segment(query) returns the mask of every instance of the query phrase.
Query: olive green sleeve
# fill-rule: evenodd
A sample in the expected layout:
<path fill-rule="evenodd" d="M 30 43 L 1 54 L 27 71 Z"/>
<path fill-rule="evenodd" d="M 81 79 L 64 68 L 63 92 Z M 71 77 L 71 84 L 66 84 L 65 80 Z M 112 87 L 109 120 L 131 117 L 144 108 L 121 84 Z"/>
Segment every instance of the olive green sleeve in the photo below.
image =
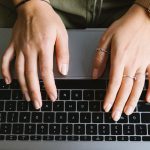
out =
<path fill-rule="evenodd" d="M 0 0 L 0 26 L 1 28 L 6 27 L 4 28 L 11 27 L 12 27 L 16 19 L 16 12 L 14 8 L 13 4 L 11 0 Z"/>

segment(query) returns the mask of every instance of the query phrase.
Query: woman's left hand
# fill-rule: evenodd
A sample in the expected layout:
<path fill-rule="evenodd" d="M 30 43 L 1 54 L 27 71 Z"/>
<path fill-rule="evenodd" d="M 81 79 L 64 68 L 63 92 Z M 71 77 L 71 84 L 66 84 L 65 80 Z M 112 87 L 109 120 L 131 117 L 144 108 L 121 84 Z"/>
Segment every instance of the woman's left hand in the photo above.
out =
<path fill-rule="evenodd" d="M 102 37 L 100 41 L 99 48 L 106 50 L 110 49 L 111 56 L 110 57 L 111 61 L 110 74 L 109 82 L 107 92 L 104 101 L 103 109 L 108 113 L 112 107 L 112 116 L 113 120 L 118 121 L 120 118 L 123 111 L 128 115 L 132 114 L 136 106 L 144 86 L 146 71 L 150 75 L 150 23 L 150 18 L 145 10 L 140 6 L 134 4 L 123 17 L 113 23 L 106 31 Z M 95 79 L 102 75 L 106 65 L 108 53 L 99 50 L 96 54 L 94 63 L 93 74 L 93 78 Z M 149 85 L 146 97 L 146 101 L 150 103 L 150 83 Z M 150 77 L 149 75 L 149 81 Z"/>

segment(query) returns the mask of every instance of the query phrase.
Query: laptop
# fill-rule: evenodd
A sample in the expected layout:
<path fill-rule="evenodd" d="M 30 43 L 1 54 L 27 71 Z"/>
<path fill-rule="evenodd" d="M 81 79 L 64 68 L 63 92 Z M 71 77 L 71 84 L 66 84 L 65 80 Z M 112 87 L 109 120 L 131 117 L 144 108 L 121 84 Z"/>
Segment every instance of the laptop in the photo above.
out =
<path fill-rule="evenodd" d="M 47 97 L 42 80 L 40 80 L 40 84 L 43 102 L 43 107 L 39 110 L 35 110 L 31 102 L 26 102 L 22 94 L 18 83 L 14 74 L 14 79 L 11 85 L 5 85 L 4 81 L 0 78 L 0 150 L 42 150 L 40 149 L 49 150 L 105 150 L 113 149 L 116 150 L 137 149 L 135 150 L 148 149 L 150 146 L 150 105 L 145 103 L 144 100 L 147 87 L 147 80 L 145 85 L 137 107 L 131 116 L 127 116 L 123 114 L 118 122 L 114 122 L 111 117 L 111 113 L 105 113 L 102 108 L 104 97 L 107 89 L 109 78 L 108 79 L 109 69 L 109 64 L 103 77 L 96 80 L 91 80 L 92 63 L 99 40 L 105 29 L 87 29 L 83 30 L 68 30 L 69 37 L 70 57 L 70 68 L 68 76 L 64 77 L 60 76 L 56 69 L 56 64 L 54 68 L 57 89 L 58 89 L 58 101 L 53 103 Z M 3 50 L 7 47 L 11 34 L 11 29 L 0 29 L 0 56 L 2 56 Z M 14 70 L 12 65 L 11 69 Z"/>

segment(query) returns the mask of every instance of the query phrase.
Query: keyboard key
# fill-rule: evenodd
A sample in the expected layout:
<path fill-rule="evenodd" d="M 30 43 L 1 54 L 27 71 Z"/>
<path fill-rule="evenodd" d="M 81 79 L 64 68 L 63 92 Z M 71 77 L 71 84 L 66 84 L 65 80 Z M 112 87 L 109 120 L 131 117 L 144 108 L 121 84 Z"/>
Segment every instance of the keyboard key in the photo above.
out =
<path fill-rule="evenodd" d="M 60 134 L 60 124 L 50 124 L 49 127 L 49 134 L 55 135 L 56 134 Z"/>
<path fill-rule="evenodd" d="M 91 141 L 91 136 L 80 136 L 80 141 Z"/>
<path fill-rule="evenodd" d="M 138 113 L 134 113 L 130 115 L 129 118 L 129 123 L 140 123 L 140 114 Z"/>
<path fill-rule="evenodd" d="M 0 90 L 0 100 L 10 100 L 11 96 L 11 91 L 9 90 Z"/>
<path fill-rule="evenodd" d="M 80 122 L 83 123 L 91 123 L 91 113 L 80 113 Z"/>
<path fill-rule="evenodd" d="M 6 112 L 0 112 L 0 124 L 2 122 L 6 122 Z"/>
<path fill-rule="evenodd" d="M 4 109 L 4 101 L 0 101 L 0 111 L 3 111 Z"/>
<path fill-rule="evenodd" d="M 9 85 L 5 83 L 4 79 L 0 79 L 0 89 L 8 89 L 9 87 Z"/>
<path fill-rule="evenodd" d="M 11 134 L 11 124 L 0 124 L 0 134 L 8 134 L 6 135 Z"/>
<path fill-rule="evenodd" d="M 54 121 L 54 113 L 49 112 L 45 112 L 44 115 L 44 123 L 53 123 Z"/>
<path fill-rule="evenodd" d="M 58 141 L 66 141 L 66 136 L 55 136 L 55 140 Z"/>
<path fill-rule="evenodd" d="M 105 136 L 105 141 L 116 141 L 116 137 L 114 136 Z"/>
<path fill-rule="evenodd" d="M 41 134 L 39 135 L 44 134 L 48 134 L 48 124 L 37 124 L 37 134 Z"/>
<path fill-rule="evenodd" d="M 17 140 L 17 136 L 15 135 L 6 135 L 6 140 L 11 140 L 12 141 Z"/>
<path fill-rule="evenodd" d="M 43 104 L 41 110 L 44 111 L 51 111 L 52 109 L 52 102 L 48 101 L 43 101 Z"/>
<path fill-rule="evenodd" d="M 29 111 L 34 111 L 38 112 L 40 109 L 35 109 L 35 108 L 32 102 L 29 102 Z"/>
<path fill-rule="evenodd" d="M 24 101 L 18 101 L 17 104 L 17 111 L 28 111 L 28 102 Z"/>
<path fill-rule="evenodd" d="M 54 136 L 43 136 L 43 140 L 46 141 L 53 141 L 54 140 Z"/>
<path fill-rule="evenodd" d="M 128 136 L 118 136 L 117 139 L 117 141 L 128 141 Z"/>
<path fill-rule="evenodd" d="M 15 122 L 18 122 L 18 112 L 8 112 L 7 118 L 7 122 L 13 122 L 11 123 Z"/>
<path fill-rule="evenodd" d="M 83 100 L 94 100 L 94 91 L 92 90 L 84 90 L 83 93 Z"/>
<path fill-rule="evenodd" d="M 77 111 L 88 111 L 88 102 L 84 101 L 78 101 L 77 104 Z"/>
<path fill-rule="evenodd" d="M 79 113 L 68 113 L 68 122 L 71 123 L 78 123 L 79 121 Z"/>
<path fill-rule="evenodd" d="M 30 112 L 20 112 L 19 122 L 23 123 L 27 123 L 30 122 Z"/>
<path fill-rule="evenodd" d="M 94 141 L 103 141 L 103 136 L 93 136 L 92 139 Z"/>
<path fill-rule="evenodd" d="M 80 90 L 72 90 L 71 93 L 71 99 L 74 100 L 82 100 L 82 91 Z"/>
<path fill-rule="evenodd" d="M 86 127 L 86 134 L 89 135 L 96 135 L 97 133 L 97 125 L 95 124 L 87 124 Z"/>
<path fill-rule="evenodd" d="M 79 137 L 77 136 L 68 136 L 67 139 L 69 141 L 78 141 L 79 139 Z"/>
<path fill-rule="evenodd" d="M 42 121 L 42 113 L 40 112 L 33 112 L 32 115 L 32 122 L 35 123 L 41 123 Z"/>
<path fill-rule="evenodd" d="M 105 90 L 96 90 L 95 93 L 95 100 L 104 100 L 104 99 L 106 92 Z"/>
<path fill-rule="evenodd" d="M 74 124 L 74 134 L 77 135 L 81 135 L 85 134 L 85 125 L 83 124 Z"/>
<path fill-rule="evenodd" d="M 23 95 L 21 90 L 12 90 L 12 100 L 22 100 L 23 99 Z"/>
<path fill-rule="evenodd" d="M 25 135 L 19 135 L 18 138 L 18 140 L 23 141 L 28 141 L 29 140 L 29 136 Z"/>
<path fill-rule="evenodd" d="M 64 111 L 64 102 L 62 101 L 57 101 L 53 103 L 53 111 Z"/>
<path fill-rule="evenodd" d="M 122 125 L 120 124 L 112 124 L 111 127 L 111 134 L 114 135 L 122 135 Z"/>
<path fill-rule="evenodd" d="M 30 134 L 28 135 L 32 134 L 35 134 L 36 132 L 36 125 L 34 124 L 25 124 L 25 134 Z"/>
<path fill-rule="evenodd" d="M 30 136 L 30 140 L 33 141 L 40 141 L 42 139 L 41 136 L 40 136 L 34 135 L 36 136 Z"/>
<path fill-rule="evenodd" d="M 67 115 L 66 113 L 56 113 L 56 123 L 66 123 L 67 121 L 67 117 L 66 119 Z"/>
<path fill-rule="evenodd" d="M 109 135 L 110 131 L 110 129 L 109 124 L 99 124 L 98 129 L 99 135 Z"/>
<path fill-rule="evenodd" d="M 70 91 L 68 90 L 60 90 L 59 96 L 59 100 L 70 100 Z"/>
<path fill-rule="evenodd" d="M 76 102 L 74 101 L 66 101 L 65 104 L 65 111 L 76 111 Z"/>
<path fill-rule="evenodd" d="M 139 102 L 138 105 L 138 111 L 141 112 L 149 112 L 150 110 L 150 104 L 148 103 L 143 102 Z"/>
<path fill-rule="evenodd" d="M 134 125 L 132 124 L 124 124 L 123 127 L 123 134 L 126 135 L 134 135 L 135 134 L 134 131 Z"/>
<path fill-rule="evenodd" d="M 144 123 L 150 123 L 150 113 L 141 113 L 141 122 Z"/>
<path fill-rule="evenodd" d="M 130 136 L 130 141 L 141 141 L 141 137 L 139 136 Z"/>
<path fill-rule="evenodd" d="M 122 114 L 120 118 L 117 122 L 118 123 L 128 123 L 128 116 L 124 114 Z"/>
<path fill-rule="evenodd" d="M 67 135 L 71 135 L 73 131 L 73 129 L 72 124 L 62 124 L 62 132 L 61 130 L 62 134 Z"/>
<path fill-rule="evenodd" d="M 5 110 L 8 111 L 15 111 L 16 109 L 16 101 L 6 101 L 5 106 Z"/>
<path fill-rule="evenodd" d="M 10 88 L 13 89 L 20 89 L 20 87 L 19 82 L 15 79 L 13 79 L 11 85 L 10 83 Z"/>
<path fill-rule="evenodd" d="M 95 123 L 103 123 L 103 113 L 92 113 L 92 122 Z"/>
<path fill-rule="evenodd" d="M 147 129 L 146 125 L 142 124 L 143 125 L 139 124 L 135 126 L 136 128 L 136 135 L 146 135 L 147 133 Z"/>
<path fill-rule="evenodd" d="M 12 134 L 23 134 L 24 129 L 24 125 L 22 124 L 13 124 L 12 130 Z"/>
<path fill-rule="evenodd" d="M 93 111 L 91 112 L 96 111 L 100 111 L 100 102 L 98 101 L 90 101 L 89 104 L 89 111 Z"/>
<path fill-rule="evenodd" d="M 150 136 L 143 136 L 142 139 L 142 141 L 150 141 Z"/>
<path fill-rule="evenodd" d="M 112 118 L 111 113 L 106 113 L 104 114 L 105 118 L 105 123 L 115 123 L 115 122 Z"/>

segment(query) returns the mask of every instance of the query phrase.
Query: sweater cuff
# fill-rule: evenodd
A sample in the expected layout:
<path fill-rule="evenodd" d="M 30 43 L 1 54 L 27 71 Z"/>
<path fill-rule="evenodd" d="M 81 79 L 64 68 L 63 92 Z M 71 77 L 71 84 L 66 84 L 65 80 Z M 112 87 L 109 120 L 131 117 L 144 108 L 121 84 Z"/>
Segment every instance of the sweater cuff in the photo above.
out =
<path fill-rule="evenodd" d="M 136 0 L 135 3 L 143 7 L 149 11 L 150 13 L 150 0 Z"/>

